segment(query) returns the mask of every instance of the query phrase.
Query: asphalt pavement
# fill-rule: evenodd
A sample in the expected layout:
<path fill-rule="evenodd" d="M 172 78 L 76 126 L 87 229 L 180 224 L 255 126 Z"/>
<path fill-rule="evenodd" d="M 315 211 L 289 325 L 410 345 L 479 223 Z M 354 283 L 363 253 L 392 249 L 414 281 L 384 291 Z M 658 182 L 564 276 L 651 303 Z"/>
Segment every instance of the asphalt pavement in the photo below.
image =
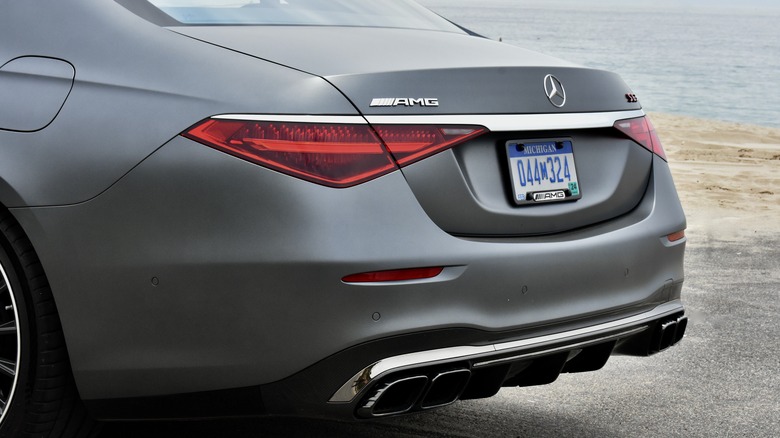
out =
<path fill-rule="evenodd" d="M 494 398 L 459 403 L 436 411 L 374 421 L 353 423 L 284 418 L 200 422 L 112 423 L 106 425 L 100 438 L 144 437 L 148 438 L 185 436 L 189 438 L 330 437 L 719 437 L 780 437 L 780 237 L 757 237 L 737 242 L 721 242 L 710 236 L 698 236 L 699 240 L 688 245 L 685 286 L 683 296 L 690 322 L 686 336 L 680 345 L 650 358 L 613 357 L 604 369 L 596 372 L 562 376 L 552 385 L 528 388 L 505 388 Z"/>

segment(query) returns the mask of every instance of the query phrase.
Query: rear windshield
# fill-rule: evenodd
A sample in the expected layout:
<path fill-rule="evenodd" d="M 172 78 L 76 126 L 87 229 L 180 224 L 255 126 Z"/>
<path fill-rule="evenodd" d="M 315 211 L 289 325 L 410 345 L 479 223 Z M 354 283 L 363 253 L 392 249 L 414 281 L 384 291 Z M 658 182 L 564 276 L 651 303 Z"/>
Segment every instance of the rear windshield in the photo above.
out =
<path fill-rule="evenodd" d="M 450 31 L 460 31 L 459 28 L 425 8 L 410 0 L 147 0 L 155 7 L 181 24 L 198 25 L 301 25 L 386 27 L 409 28 Z"/>

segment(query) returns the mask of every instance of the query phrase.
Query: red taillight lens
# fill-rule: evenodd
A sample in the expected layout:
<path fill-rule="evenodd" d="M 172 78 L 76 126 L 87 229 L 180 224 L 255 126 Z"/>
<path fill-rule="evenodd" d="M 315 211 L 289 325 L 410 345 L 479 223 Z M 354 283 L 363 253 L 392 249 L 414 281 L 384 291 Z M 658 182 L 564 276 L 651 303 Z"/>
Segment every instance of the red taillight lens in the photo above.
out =
<path fill-rule="evenodd" d="M 457 144 L 476 137 L 486 132 L 486 128 L 469 126 L 450 126 L 446 127 L 423 125 L 376 125 L 375 129 L 399 165 L 402 167 L 430 156 L 447 149 Z"/>
<path fill-rule="evenodd" d="M 368 125 L 288 123 L 208 119 L 185 132 L 184 136 L 245 160 L 271 168 L 296 177 L 332 187 L 349 187 L 398 169 L 385 150 L 380 141 Z"/>
<path fill-rule="evenodd" d="M 621 120 L 615 122 L 614 127 L 633 140 L 665 160 L 667 160 L 663 147 L 651 122 L 646 116 L 637 118 Z"/>
<path fill-rule="evenodd" d="M 303 179 L 331 187 L 350 187 L 378 177 L 481 134 L 487 130 L 481 127 L 452 127 L 385 125 L 378 127 L 376 131 L 367 124 L 329 124 L 253 121 L 221 119 L 206 119 L 181 135 L 245 160 Z"/>

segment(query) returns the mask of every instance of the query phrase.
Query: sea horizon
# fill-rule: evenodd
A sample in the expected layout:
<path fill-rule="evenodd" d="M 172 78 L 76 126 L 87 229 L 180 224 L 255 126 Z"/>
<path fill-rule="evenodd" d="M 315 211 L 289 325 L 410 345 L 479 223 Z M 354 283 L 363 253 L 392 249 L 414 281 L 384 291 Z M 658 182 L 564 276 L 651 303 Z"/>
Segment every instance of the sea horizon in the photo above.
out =
<path fill-rule="evenodd" d="M 775 85 L 780 71 L 780 31 L 776 27 L 780 6 L 764 0 L 745 0 L 737 7 L 730 2 L 690 0 L 677 2 L 655 1 L 551 0 L 543 1 L 483 0 L 477 4 L 464 0 L 418 0 L 424 6 L 485 37 L 539 52 L 584 66 L 617 72 L 639 97 L 645 111 L 685 115 L 699 118 L 780 128 L 780 87 Z"/>

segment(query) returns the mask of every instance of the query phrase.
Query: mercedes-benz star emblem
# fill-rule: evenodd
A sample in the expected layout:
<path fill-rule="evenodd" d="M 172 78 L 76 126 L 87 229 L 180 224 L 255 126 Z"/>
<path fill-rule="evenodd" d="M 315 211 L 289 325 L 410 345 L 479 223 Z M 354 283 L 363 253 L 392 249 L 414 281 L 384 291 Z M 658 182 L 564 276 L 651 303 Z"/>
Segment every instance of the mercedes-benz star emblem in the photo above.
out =
<path fill-rule="evenodd" d="M 555 107 L 562 108 L 566 102 L 566 93 L 561 81 L 549 73 L 544 79 L 545 92 L 549 100 Z"/>

